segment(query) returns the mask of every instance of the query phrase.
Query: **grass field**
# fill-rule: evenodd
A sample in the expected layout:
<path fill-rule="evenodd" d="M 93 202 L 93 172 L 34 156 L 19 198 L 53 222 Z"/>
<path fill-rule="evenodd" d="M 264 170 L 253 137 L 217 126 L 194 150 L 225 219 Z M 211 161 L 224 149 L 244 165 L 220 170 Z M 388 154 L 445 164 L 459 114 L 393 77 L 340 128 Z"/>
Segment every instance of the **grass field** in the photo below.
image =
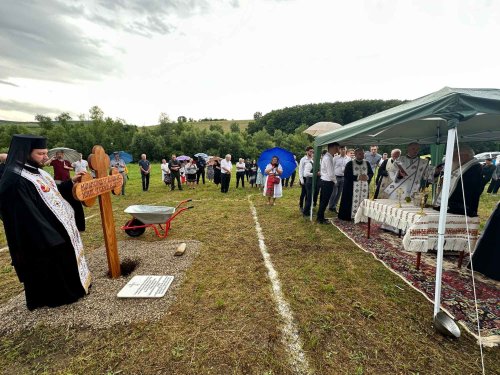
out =
<path fill-rule="evenodd" d="M 458 341 L 442 338 L 432 327 L 432 305 L 420 294 L 410 288 L 370 255 L 365 253 L 332 226 L 320 226 L 303 220 L 298 209 L 299 186 L 284 190 L 284 197 L 273 207 L 267 206 L 258 189 L 235 189 L 234 177 L 228 194 L 221 194 L 215 185 L 208 183 L 191 190 L 170 192 L 160 180 L 159 165 L 154 165 L 149 192 L 142 192 L 138 168 L 131 167 L 126 196 L 113 196 L 118 241 L 133 241 L 118 228 L 130 217 L 122 211 L 130 204 L 155 204 L 173 205 L 182 199 L 193 198 L 196 207 L 174 221 L 168 239 L 160 240 L 148 229 L 140 241 L 198 240 L 202 242 L 202 248 L 177 293 L 177 299 L 160 322 L 114 326 L 106 330 L 68 327 L 50 328 L 39 326 L 0 338 L 0 372 L 7 374 L 258 374 L 264 375 L 295 373 L 288 359 L 288 348 L 281 340 L 281 321 L 272 298 L 271 287 L 260 251 L 249 202 L 254 203 L 270 257 L 279 276 L 284 296 L 290 305 L 311 371 L 320 374 L 480 374 L 479 348 L 474 339 L 465 333 Z M 0 252 L 0 305 L 23 290 L 10 264 L 8 252 Z M 103 244 L 99 217 L 95 216 L 88 220 L 83 239 L 88 255 Z M 499 372 L 500 348 L 485 349 L 486 374 Z M 498 198 L 487 196 L 481 202 L 481 219 L 486 219 Z M 86 217 L 98 213 L 97 206 L 86 210 Z M 5 237 L 1 232 L 0 247 L 5 247 Z"/>

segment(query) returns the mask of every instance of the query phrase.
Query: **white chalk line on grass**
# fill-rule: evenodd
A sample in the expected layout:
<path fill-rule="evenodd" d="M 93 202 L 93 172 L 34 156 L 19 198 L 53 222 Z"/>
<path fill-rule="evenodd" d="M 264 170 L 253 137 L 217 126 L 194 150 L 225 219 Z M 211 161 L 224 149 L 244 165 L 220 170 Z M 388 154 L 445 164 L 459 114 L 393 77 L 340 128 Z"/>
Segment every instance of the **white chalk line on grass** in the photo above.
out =
<path fill-rule="evenodd" d="M 256 208 L 248 196 L 251 211 L 255 224 L 260 250 L 264 260 L 264 263 L 268 272 L 268 276 L 271 282 L 273 294 L 272 295 L 277 307 L 277 309 L 284 322 L 282 329 L 282 338 L 290 354 L 290 363 L 294 368 L 296 373 L 301 374 L 311 374 L 312 372 L 305 354 L 302 348 L 302 343 L 299 336 L 297 327 L 293 319 L 293 315 L 290 307 L 283 294 L 278 274 L 274 268 L 265 244 L 262 229 L 258 221 Z"/>

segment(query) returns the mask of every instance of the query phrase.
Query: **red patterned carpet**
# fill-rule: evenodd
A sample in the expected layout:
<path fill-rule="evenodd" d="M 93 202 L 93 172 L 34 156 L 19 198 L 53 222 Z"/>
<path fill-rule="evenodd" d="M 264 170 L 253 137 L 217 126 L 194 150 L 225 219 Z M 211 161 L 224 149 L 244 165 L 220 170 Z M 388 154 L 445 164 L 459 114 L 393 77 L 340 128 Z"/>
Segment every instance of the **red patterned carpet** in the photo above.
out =
<path fill-rule="evenodd" d="M 378 259 L 433 301 L 434 299 L 436 253 L 423 253 L 420 270 L 416 270 L 416 253 L 402 251 L 402 240 L 396 234 L 383 232 L 377 224 L 372 223 L 371 238 L 366 239 L 366 224 L 356 224 L 335 219 L 331 222 L 366 252 L 370 252 Z M 477 327 L 471 271 L 467 269 L 468 257 L 464 258 L 464 266 L 459 270 L 457 266 L 458 256 L 445 254 L 443 271 L 441 303 L 443 307 L 468 328 L 468 330 L 477 335 Z M 500 283 L 475 273 L 475 281 L 481 331 L 481 336 L 491 343 L 500 342 Z"/>

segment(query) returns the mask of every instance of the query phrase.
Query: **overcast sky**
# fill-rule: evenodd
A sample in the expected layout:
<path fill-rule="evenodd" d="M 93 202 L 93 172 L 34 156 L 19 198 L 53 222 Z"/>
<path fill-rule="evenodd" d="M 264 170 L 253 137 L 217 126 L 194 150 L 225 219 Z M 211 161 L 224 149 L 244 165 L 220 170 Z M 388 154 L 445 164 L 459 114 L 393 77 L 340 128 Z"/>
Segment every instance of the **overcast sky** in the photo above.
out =
<path fill-rule="evenodd" d="M 162 111 L 174 119 L 181 115 L 197 119 L 204 118 L 251 119 L 256 111 L 266 113 L 274 109 L 303 104 L 361 99 L 414 99 L 447 86 L 454 87 L 500 88 L 500 49 L 497 44 L 500 33 L 500 0 L 396 0 L 392 1 L 378 0 L 134 0 L 0 0 L 0 119 L 32 121 L 37 113 L 53 116 L 67 111 L 75 118 L 97 104 L 109 117 L 118 117 L 137 125 L 156 124 Z"/>

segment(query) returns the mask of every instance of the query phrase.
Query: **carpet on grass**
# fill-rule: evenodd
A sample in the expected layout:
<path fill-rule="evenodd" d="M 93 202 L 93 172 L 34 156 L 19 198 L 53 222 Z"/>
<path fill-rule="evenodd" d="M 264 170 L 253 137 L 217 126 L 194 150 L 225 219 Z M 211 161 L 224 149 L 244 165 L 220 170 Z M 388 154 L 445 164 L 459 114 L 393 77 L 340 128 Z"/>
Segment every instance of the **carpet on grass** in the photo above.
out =
<path fill-rule="evenodd" d="M 434 301 L 436 261 L 436 252 L 422 253 L 420 270 L 416 270 L 416 261 L 417 253 L 404 251 L 401 238 L 393 233 L 384 232 L 376 222 L 371 224 L 371 239 L 366 238 L 367 224 L 356 224 L 335 218 L 331 222 L 365 251 L 371 253 L 387 267 L 404 279 L 411 285 L 420 291 L 430 300 Z M 474 295 L 471 270 L 467 269 L 468 258 L 466 255 L 462 268 L 458 269 L 458 253 L 451 253 L 445 252 L 443 266 L 441 306 L 473 334 L 477 336 L 477 322 L 474 301 Z M 475 272 L 474 276 L 481 333 L 484 343 L 492 345 L 500 344 L 500 283 Z"/>

